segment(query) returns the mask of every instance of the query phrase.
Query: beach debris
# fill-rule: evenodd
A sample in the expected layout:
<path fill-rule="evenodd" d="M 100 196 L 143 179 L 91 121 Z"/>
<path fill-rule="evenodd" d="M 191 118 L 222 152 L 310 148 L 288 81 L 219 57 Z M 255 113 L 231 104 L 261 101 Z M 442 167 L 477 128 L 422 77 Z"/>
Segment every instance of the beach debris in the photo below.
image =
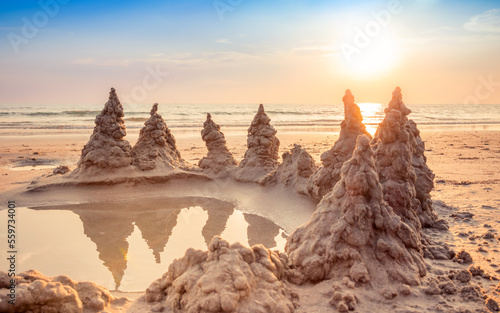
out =
<path fill-rule="evenodd" d="M 462 269 L 464 270 L 460 270 L 455 276 L 454 274 L 454 279 L 457 280 L 462 283 L 466 283 L 472 280 L 472 275 L 470 271 L 465 269 Z"/>
<path fill-rule="evenodd" d="M 388 286 L 397 287 L 402 284 L 413 286 L 420 284 L 420 278 L 427 274 L 422 256 L 420 239 L 418 233 L 395 213 L 383 198 L 382 187 L 379 181 L 369 136 L 363 135 L 358 137 L 356 148 L 351 159 L 345 162 L 341 170 L 341 178 L 332 191 L 323 197 L 310 221 L 295 230 L 287 240 L 285 250 L 289 256 L 290 264 L 289 281 L 298 284 L 309 282 L 315 283 L 328 279 L 339 281 L 347 277 L 358 286 L 366 284 L 377 290 L 382 290 Z"/>
<path fill-rule="evenodd" d="M 486 301 L 486 306 L 489 310 L 493 312 L 497 312 L 500 311 L 500 308 L 498 304 L 494 299 L 490 298 L 489 297 Z"/>
<path fill-rule="evenodd" d="M 227 146 L 224 134 L 220 130 L 220 126 L 213 121 L 210 113 L 207 113 L 207 118 L 203 125 L 203 129 L 201 130 L 202 140 L 205 142 L 208 152 L 207 156 L 199 160 L 198 166 L 206 171 L 219 176 L 226 176 L 229 169 L 236 168 L 237 164 Z"/>
<path fill-rule="evenodd" d="M 424 257 L 429 259 L 438 260 L 449 260 L 453 259 L 456 255 L 456 252 L 447 244 L 443 242 L 438 242 L 440 243 L 433 242 L 433 240 L 429 240 L 423 247 L 424 253 Z"/>
<path fill-rule="evenodd" d="M 145 122 L 144 126 L 140 131 L 138 140 L 132 150 L 133 164 L 138 166 L 142 171 L 151 170 L 160 167 L 167 167 L 168 169 L 172 169 L 184 166 L 185 164 L 178 149 L 177 148 L 175 139 L 163 118 L 158 112 L 158 103 L 155 103 L 152 108 L 150 114 L 150 118 Z"/>
<path fill-rule="evenodd" d="M 321 155 L 321 161 L 323 166 L 319 167 L 313 175 L 309 179 L 307 189 L 310 196 L 318 200 L 331 191 L 336 183 L 340 180 L 340 174 L 343 163 L 350 159 L 356 145 L 356 140 L 358 136 L 363 135 L 371 136 L 366 130 L 361 113 L 360 109 L 356 103 L 354 97 L 349 89 L 347 89 L 343 98 L 345 119 L 340 124 L 341 128 L 339 137 L 332 148 Z"/>
<path fill-rule="evenodd" d="M 59 166 L 53 170 L 53 174 L 51 175 L 63 175 L 69 172 L 70 172 L 70 168 L 68 166 L 62 165 L 60 166 Z"/>
<path fill-rule="evenodd" d="M 470 212 L 464 212 L 466 211 L 453 213 L 449 216 L 451 217 L 454 217 L 456 219 L 461 219 L 465 220 L 472 219 L 474 215 L 474 214 Z"/>
<path fill-rule="evenodd" d="M 132 162 L 131 154 L 132 148 L 129 142 L 124 139 L 126 132 L 126 128 L 124 122 L 124 112 L 123 107 L 118 98 L 115 89 L 111 88 L 109 95 L 109 99 L 101 113 L 96 116 L 94 130 L 88 142 L 83 148 L 80 160 L 78 162 L 78 169 L 73 173 L 92 169 L 96 172 L 100 172 L 103 169 L 114 169 L 129 166 Z"/>
<path fill-rule="evenodd" d="M 471 275 L 475 277 L 478 276 L 483 276 L 485 273 L 485 271 L 479 266 L 470 265 L 468 270 L 471 274 Z M 471 261 L 472 263 L 472 259 L 470 259 Z M 470 258 L 470 255 L 469 256 Z"/>
<path fill-rule="evenodd" d="M 249 248 L 238 243 L 230 244 L 217 235 L 211 242 L 207 251 L 188 249 L 184 257 L 176 260 L 169 266 L 169 270 L 159 279 L 153 282 L 147 289 L 145 294 L 138 301 L 161 310 L 165 309 L 179 312 L 293 312 L 295 307 L 296 295 L 292 293 L 288 285 L 284 280 L 287 268 L 287 258 L 285 254 L 270 251 L 260 244 Z"/>
<path fill-rule="evenodd" d="M 464 250 L 461 250 L 453 259 L 453 261 L 462 264 L 468 264 L 473 262 L 472 258 L 470 254 Z M 470 269 L 469 270 L 470 272 Z"/>
<path fill-rule="evenodd" d="M 299 145 L 294 144 L 294 148 L 289 152 L 285 152 L 282 156 L 283 162 L 274 170 L 266 176 L 261 179 L 259 183 L 262 185 L 278 184 L 279 183 L 286 186 L 290 186 L 300 193 L 307 194 L 307 184 L 310 176 L 316 171 L 317 167 L 313 158 L 308 152 Z"/>
<path fill-rule="evenodd" d="M 116 298 L 105 288 L 100 286 L 93 282 L 76 282 L 67 276 L 63 275 L 52 277 L 46 277 L 39 272 L 34 270 L 30 270 L 12 278 L 5 272 L 0 272 L 0 311 L 5 313 L 38 312 L 98 312 L 109 311 L 116 307 L 122 307 L 131 301 L 126 298 Z M 11 280 L 15 280 L 15 306 L 9 303 L 10 298 L 9 293 L 3 290 L 11 289 Z"/>
<path fill-rule="evenodd" d="M 264 176 L 276 168 L 278 164 L 278 155 L 280 142 L 276 135 L 277 132 L 270 123 L 271 120 L 265 112 L 263 104 L 260 104 L 257 112 L 248 130 L 247 149 L 243 159 L 234 175 L 235 180 L 246 182 L 256 182 Z"/>

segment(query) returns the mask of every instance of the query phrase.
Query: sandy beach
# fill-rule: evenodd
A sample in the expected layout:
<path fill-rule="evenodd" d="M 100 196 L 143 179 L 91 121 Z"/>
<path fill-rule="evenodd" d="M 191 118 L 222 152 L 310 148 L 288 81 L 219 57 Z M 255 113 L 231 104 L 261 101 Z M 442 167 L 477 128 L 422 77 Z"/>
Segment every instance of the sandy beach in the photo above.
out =
<path fill-rule="evenodd" d="M 492 130 L 442 131 L 424 129 L 421 134 L 426 144 L 427 165 L 435 172 L 435 188 L 432 194 L 438 216 L 449 223 L 449 231 L 425 228 L 424 232 L 439 242 L 445 243 L 455 251 L 466 250 L 472 256 L 473 264 L 484 270 L 484 274 L 472 277 L 472 281 L 482 288 L 487 296 L 498 301 L 498 273 L 500 269 L 499 228 L 497 218 L 500 201 L 500 174 L 500 132 Z M 11 200 L 13 194 L 18 206 L 63 203 L 74 199 L 79 190 L 72 190 L 71 196 L 43 192 L 34 196 L 20 193 L 33 179 L 51 173 L 56 166 L 66 165 L 74 169 L 81 153 L 81 149 L 88 139 L 89 134 L 67 134 L 47 136 L 5 136 L 0 143 L 0 170 L 2 182 L 2 200 Z M 419 303 L 418 297 L 400 297 L 389 302 L 381 301 L 378 313 L 389 307 L 396 312 L 446 311 L 453 312 L 483 312 L 476 302 L 468 302 L 459 295 L 427 295 L 428 304 Z M 281 142 L 280 155 L 292 148 L 294 143 L 298 143 L 310 153 L 318 164 L 320 154 L 329 149 L 338 138 L 338 134 L 325 132 L 294 132 L 278 129 L 278 136 Z M 299 286 L 296 291 L 300 297 L 301 306 L 297 312 L 322 312 L 329 307 L 320 300 L 331 294 L 329 285 L 319 284 L 312 287 Z M 206 150 L 200 136 L 195 133 L 177 133 L 173 130 L 181 156 L 194 167 L 200 158 L 206 155 Z M 313 211 L 309 209 L 293 219 L 267 212 L 255 212 L 269 218 L 278 225 L 287 225 L 285 229 L 289 235 L 294 228 L 307 221 Z M 246 149 L 246 133 L 242 129 L 226 132 L 228 147 L 238 161 L 242 159 Z M 169 192 L 168 184 L 158 184 L 145 189 L 126 186 L 113 186 L 113 193 L 122 199 L 133 199 L 151 190 Z M 467 269 L 470 264 L 463 265 L 449 261 L 425 259 L 429 272 L 428 278 L 442 275 L 451 270 Z M 143 293 L 114 291 L 114 296 L 126 296 L 132 299 L 138 299 Z M 80 198 L 90 200 L 85 197 L 95 197 L 95 192 L 82 190 Z M 138 135 L 133 133 L 126 137 L 133 143 Z M 360 312 L 367 312 L 361 300 L 359 306 Z M 425 283 L 416 294 L 425 294 Z M 116 308 L 117 312 L 125 309 L 127 306 Z M 165 272 L 169 264 L 164 264 Z"/>

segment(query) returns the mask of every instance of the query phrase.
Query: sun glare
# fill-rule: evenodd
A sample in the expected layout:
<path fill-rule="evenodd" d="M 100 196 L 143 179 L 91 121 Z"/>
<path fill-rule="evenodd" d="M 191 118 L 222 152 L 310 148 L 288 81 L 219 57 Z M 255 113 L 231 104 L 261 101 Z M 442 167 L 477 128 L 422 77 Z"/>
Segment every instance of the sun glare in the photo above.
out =
<path fill-rule="evenodd" d="M 375 133 L 379 123 L 383 120 L 384 114 L 384 105 L 379 103 L 358 103 L 361 113 L 363 117 L 363 121 L 366 127 L 366 130 L 373 136 Z"/>
<path fill-rule="evenodd" d="M 388 72 L 393 69 L 396 64 L 397 58 L 397 50 L 393 40 L 387 36 L 378 40 L 373 40 L 370 45 L 362 49 L 361 49 L 350 58 L 349 62 L 345 62 L 347 71 L 352 76 L 354 76 L 359 79 L 368 78 L 372 78 Z"/>

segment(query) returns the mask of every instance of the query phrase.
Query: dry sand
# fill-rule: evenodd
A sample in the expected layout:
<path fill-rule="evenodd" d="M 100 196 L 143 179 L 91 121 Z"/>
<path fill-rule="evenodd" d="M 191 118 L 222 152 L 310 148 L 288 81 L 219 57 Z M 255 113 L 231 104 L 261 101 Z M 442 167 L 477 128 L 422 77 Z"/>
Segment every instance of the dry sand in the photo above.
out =
<path fill-rule="evenodd" d="M 445 242 L 457 252 L 464 249 L 471 254 L 475 266 L 480 266 L 486 274 L 473 277 L 472 281 L 483 288 L 489 296 L 497 300 L 500 289 L 498 280 L 500 269 L 499 229 L 500 215 L 500 131 L 441 131 L 430 129 L 421 129 L 422 137 L 426 143 L 427 163 L 436 175 L 435 181 L 436 186 L 432 194 L 433 200 L 437 203 L 436 210 L 440 218 L 447 220 L 450 227 L 449 231 L 424 230 L 437 241 Z M 36 177 L 50 173 L 57 165 L 66 165 L 75 170 L 82 148 L 88 140 L 90 133 L 73 134 L 34 136 L 3 136 L 0 142 L 0 198 L 5 201 L 20 188 L 25 186 Z M 367 306 L 368 301 L 358 303 L 359 312 L 373 312 L 390 310 L 396 312 L 467 312 L 483 312 L 476 302 L 463 302 L 459 295 L 448 296 L 440 295 L 427 295 L 425 291 L 430 278 L 445 274 L 450 270 L 468 269 L 469 264 L 460 264 L 449 261 L 426 260 L 429 276 L 422 286 L 416 289 L 412 295 L 378 303 L 376 308 Z M 278 137 L 281 142 L 279 155 L 293 148 L 294 143 L 299 144 L 313 156 L 318 164 L 321 153 L 329 149 L 338 137 L 337 133 L 291 131 L 278 129 Z M 323 312 L 332 308 L 327 304 L 332 294 L 331 284 L 324 282 L 314 286 L 310 285 L 295 287 L 300 297 L 300 306 L 297 312 Z M 198 132 L 182 131 L 178 129 L 172 129 L 181 155 L 186 161 L 194 166 L 206 153 L 206 148 Z M 246 133 L 244 129 L 224 130 L 228 148 L 239 163 L 246 150 Z M 132 144 L 136 142 L 138 134 L 129 132 L 127 138 Z M 429 300 L 422 304 L 422 296 Z M 128 294 L 134 298 L 139 294 Z M 303 219 L 312 213 L 308 212 Z"/>

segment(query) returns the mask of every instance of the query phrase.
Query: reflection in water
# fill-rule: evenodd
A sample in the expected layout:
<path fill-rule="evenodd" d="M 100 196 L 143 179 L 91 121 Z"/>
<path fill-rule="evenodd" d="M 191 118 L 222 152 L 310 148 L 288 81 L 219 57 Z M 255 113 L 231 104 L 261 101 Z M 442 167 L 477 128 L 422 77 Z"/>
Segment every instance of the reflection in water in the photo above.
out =
<path fill-rule="evenodd" d="M 280 232 L 280 227 L 275 224 L 267 219 L 257 215 L 252 214 L 244 213 L 244 217 L 248 224 L 247 231 L 248 241 L 250 246 L 258 244 L 262 244 L 267 248 L 271 248 L 276 247 L 277 243 L 276 244 L 275 238 Z"/>
<path fill-rule="evenodd" d="M 214 236 L 221 235 L 224 230 L 226 229 L 226 225 L 229 218 L 234 212 L 234 206 L 221 206 L 217 208 L 213 207 L 204 208 L 208 214 L 208 218 L 206 223 L 202 230 L 202 234 L 204 238 L 207 245 L 207 247 Z"/>
<path fill-rule="evenodd" d="M 168 240 L 172 233 L 173 228 L 177 225 L 177 218 L 181 211 L 180 209 L 175 209 L 173 210 L 160 210 L 146 213 L 138 214 L 135 220 L 135 224 L 139 229 L 141 231 L 142 237 L 146 242 L 148 246 L 153 252 L 156 263 L 161 263 L 160 253 L 163 252 Z"/>
<path fill-rule="evenodd" d="M 155 263 L 160 264 L 162 252 L 169 263 L 175 257 L 180 257 L 179 253 L 183 253 L 192 243 L 186 241 L 185 237 L 173 239 L 175 247 L 185 243 L 186 247 L 178 247 L 180 251 L 173 251 L 171 246 L 164 252 L 173 233 L 176 226 L 190 233 L 201 234 L 207 247 L 214 236 L 222 234 L 226 229 L 231 216 L 231 229 L 236 229 L 239 234 L 244 231 L 247 225 L 247 237 L 249 245 L 262 244 L 268 248 L 273 248 L 277 246 L 276 238 L 280 239 L 281 228 L 272 222 L 260 216 L 236 211 L 231 203 L 209 198 L 186 197 L 148 200 L 129 201 L 121 203 L 92 203 L 38 208 L 34 209 L 71 211 L 78 215 L 83 225 L 83 232 L 96 245 L 99 258 L 112 274 L 116 290 L 120 287 L 127 268 L 130 237 L 134 230 L 134 223 L 139 230 L 143 239 L 153 254 Z M 204 225 L 202 229 L 188 229 L 194 225 Z M 229 233 L 227 240 L 233 241 Z M 177 232 L 177 237 L 181 236 L 182 232 Z M 144 260 L 143 255 L 138 256 Z"/>
<path fill-rule="evenodd" d="M 82 212 L 76 211 L 74 212 L 79 215 L 84 227 L 84 234 L 90 238 L 96 245 L 99 256 L 103 263 L 111 272 L 115 282 L 116 290 L 120 286 L 127 264 L 126 259 L 129 245 L 126 240 L 132 233 L 134 229 L 133 220 L 129 215 L 111 215 L 107 212 L 85 211 Z"/>

